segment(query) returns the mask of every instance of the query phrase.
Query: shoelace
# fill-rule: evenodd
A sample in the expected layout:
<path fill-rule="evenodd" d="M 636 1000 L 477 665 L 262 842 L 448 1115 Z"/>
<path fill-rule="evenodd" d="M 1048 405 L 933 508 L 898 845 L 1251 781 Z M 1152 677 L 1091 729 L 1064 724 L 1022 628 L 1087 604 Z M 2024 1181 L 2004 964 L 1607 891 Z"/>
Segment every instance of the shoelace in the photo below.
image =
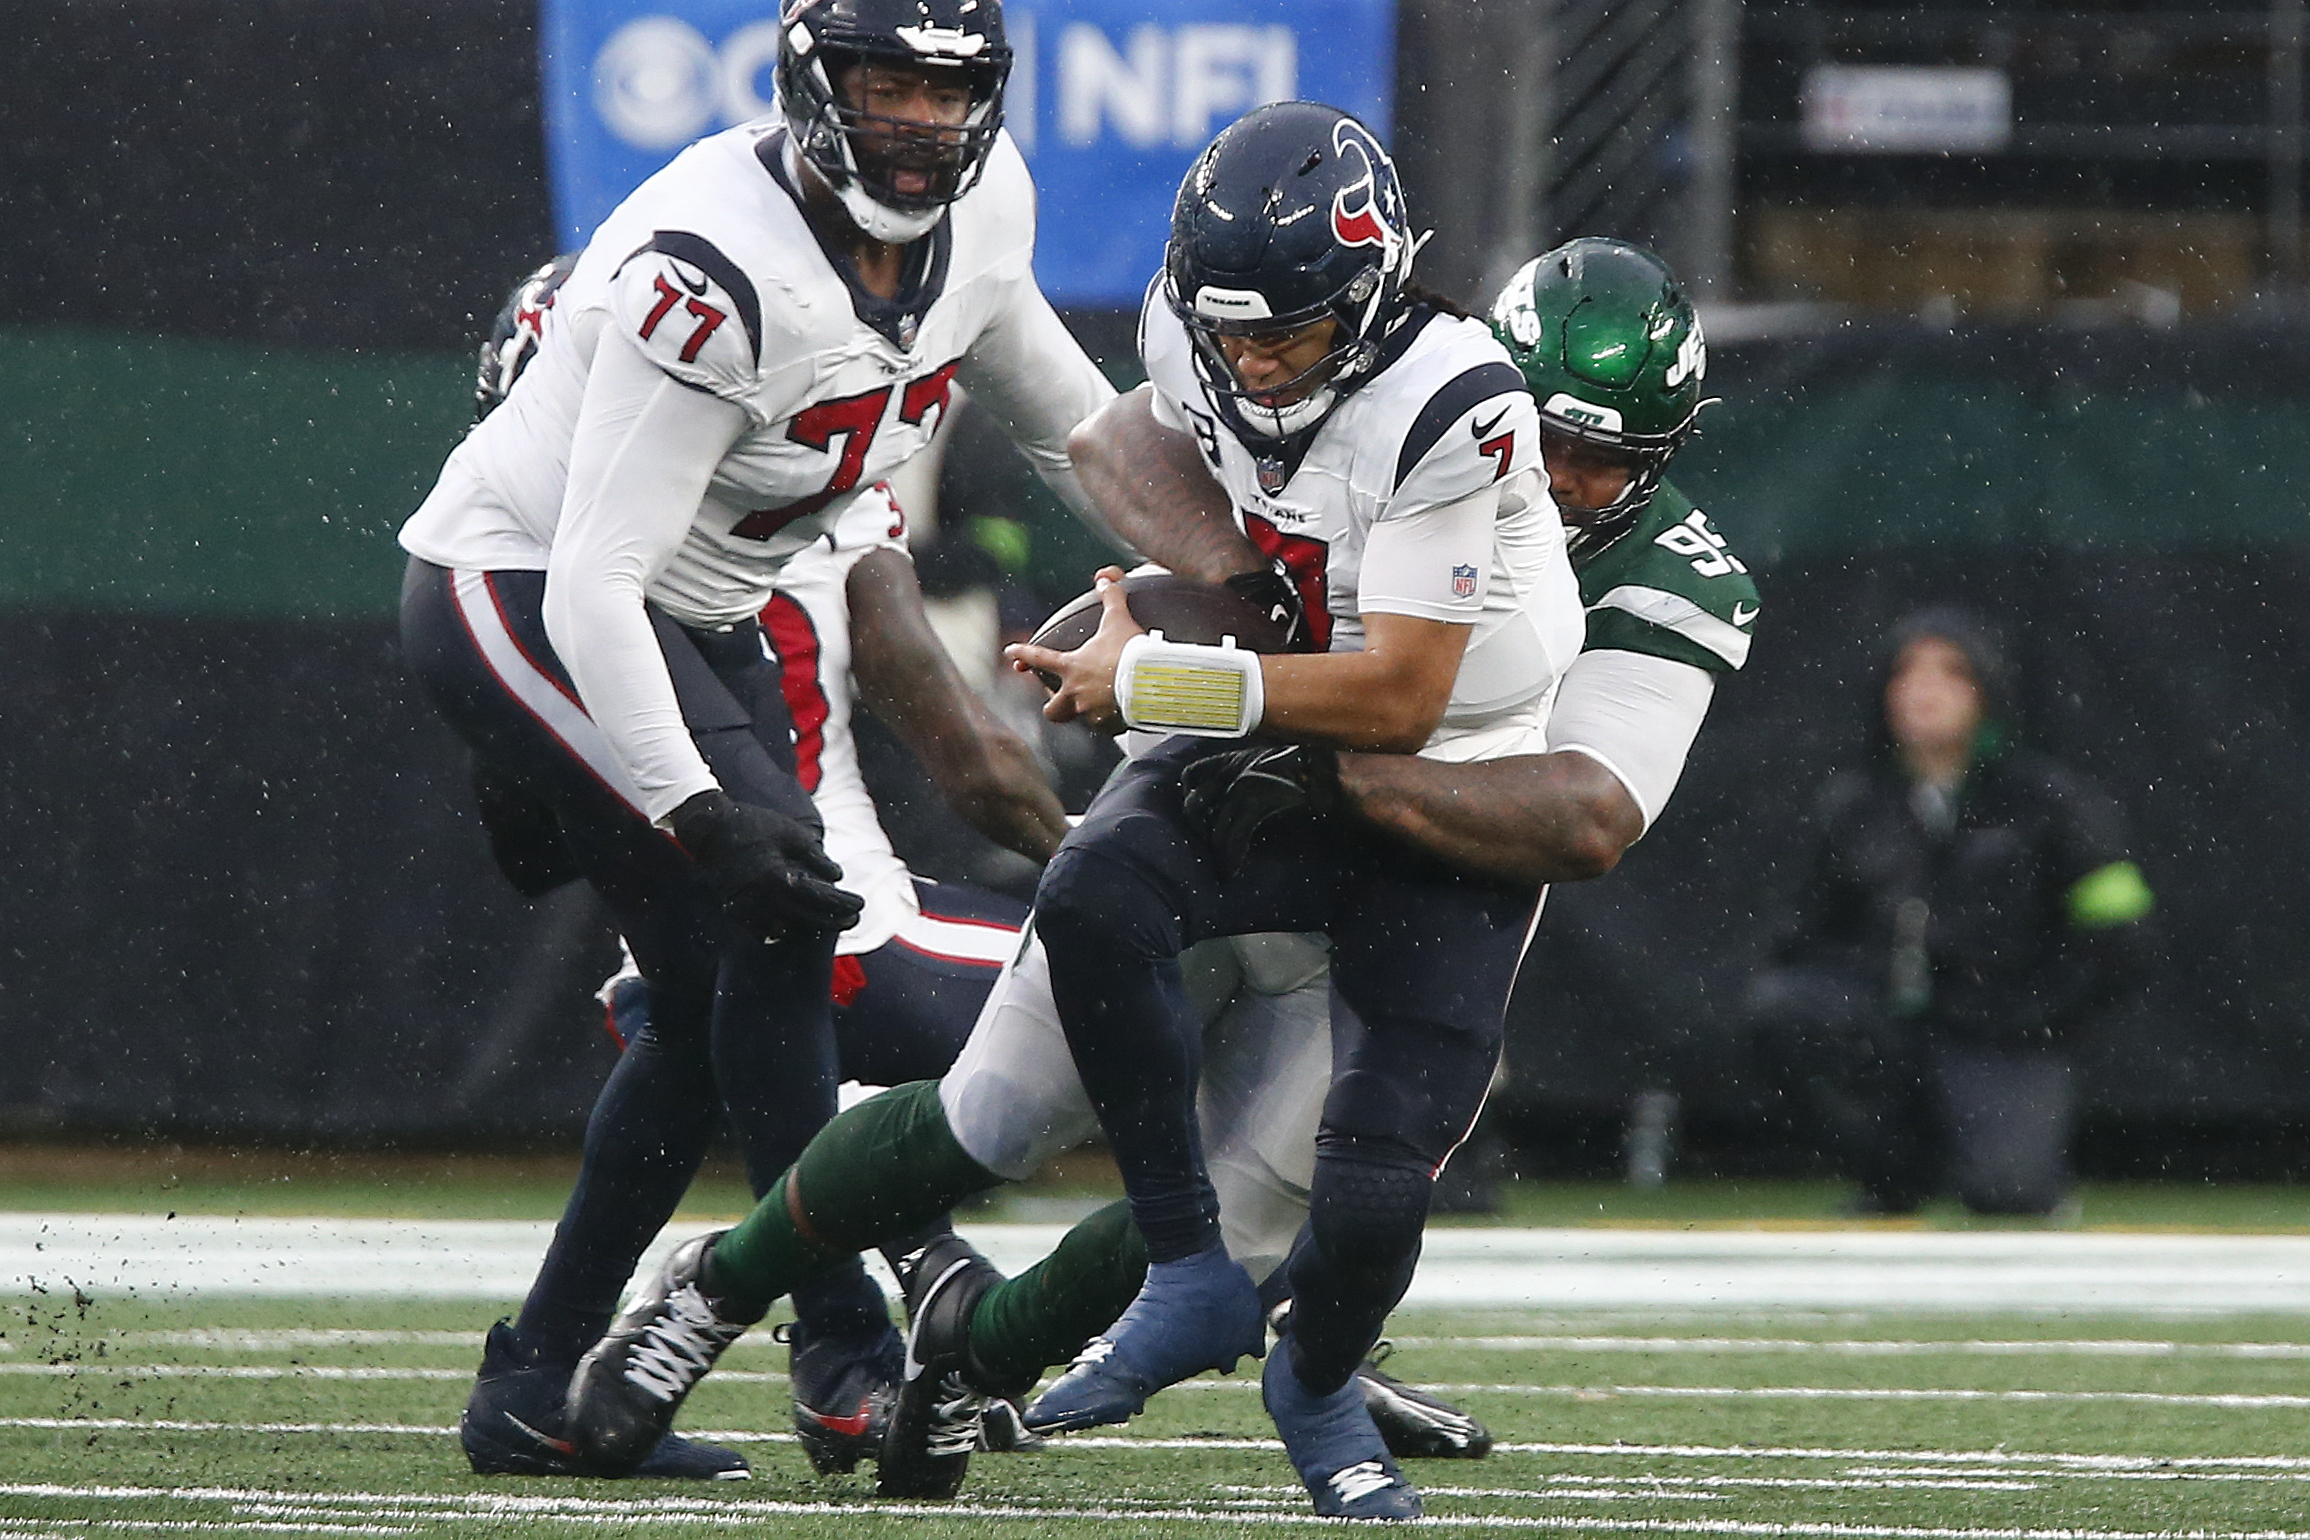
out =
<path fill-rule="evenodd" d="M 1476 1426 L 1473 1416 L 1450 1409 L 1408 1392 L 1408 1388 L 1380 1379 L 1370 1381 L 1391 1410 L 1405 1419 L 1425 1426 L 1451 1439 L 1463 1447 L 1472 1440 Z"/>
<path fill-rule="evenodd" d="M 931 1458 L 949 1458 L 968 1455 L 977 1447 L 987 1396 L 968 1387 L 960 1371 L 950 1371 L 939 1380 L 925 1442 Z"/>
<path fill-rule="evenodd" d="M 1329 1483 L 1342 1502 L 1351 1503 L 1395 1485 L 1396 1478 L 1378 1460 L 1367 1460 L 1340 1470 L 1329 1477 Z"/>
<path fill-rule="evenodd" d="M 743 1326 L 720 1321 L 695 1284 L 688 1284 L 668 1297 L 660 1311 L 645 1327 L 631 1349 L 623 1378 L 661 1401 L 673 1401 L 688 1391 L 712 1366 L 723 1350 L 745 1331 Z"/>
<path fill-rule="evenodd" d="M 1099 1367 L 1117 1350 L 1113 1340 L 1103 1337 L 1099 1337 L 1091 1340 L 1070 1363 L 1070 1370 Z"/>

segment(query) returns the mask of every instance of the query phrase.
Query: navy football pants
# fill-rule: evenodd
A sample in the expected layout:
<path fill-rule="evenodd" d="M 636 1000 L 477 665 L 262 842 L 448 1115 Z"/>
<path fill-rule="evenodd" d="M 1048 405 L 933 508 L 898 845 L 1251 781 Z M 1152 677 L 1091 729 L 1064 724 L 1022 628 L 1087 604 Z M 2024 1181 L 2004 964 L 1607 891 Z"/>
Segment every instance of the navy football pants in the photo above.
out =
<path fill-rule="evenodd" d="M 1113 1148 L 1152 1261 L 1170 1260 L 1218 1244 L 1217 1201 L 1203 1166 L 1194 1107 L 1203 1039 L 1183 996 L 1177 956 L 1189 945 L 1217 936 L 1321 930 L 1331 938 L 1334 991 L 1361 1026 L 1336 1042 L 1333 1081 L 1320 1125 L 1309 1225 L 1287 1268 L 1294 1301 L 1293 1351 L 1304 1381 L 1320 1393 L 1345 1382 L 1409 1282 L 1433 1176 L 1474 1123 L 1497 1062 L 1506 1003 L 1535 915 L 1538 892 L 1460 875 L 1347 819 L 1305 819 L 1271 830 L 1238 874 L 1226 875 L 1180 815 L 1178 771 L 1186 762 L 1228 746 L 1175 738 L 1118 771 L 1044 873 L 1034 921 L 1048 953 L 1055 1001 L 1079 1072 Z"/>
<path fill-rule="evenodd" d="M 701 1161 L 720 1106 L 737 1133 L 755 1192 L 764 1192 L 835 1109 L 838 1060 L 829 1006 L 833 934 L 764 944 L 727 935 L 705 883 L 686 854 L 616 790 L 604 744 L 546 638 L 541 615 L 544 574 L 524 571 L 457 572 L 412 560 L 402 593 L 404 656 L 434 704 L 492 774 L 550 806 L 577 867 L 604 897 L 653 992 L 650 1026 L 627 1043 L 590 1116 L 580 1176 L 517 1327 L 543 1353 L 573 1360 L 602 1333 L 640 1253 L 671 1216 Z M 687 628 L 652 610 L 651 617 L 687 725 L 722 787 L 735 799 L 773 808 L 817 826 L 817 813 L 792 773 L 791 734 L 774 667 L 751 620 L 722 632 Z"/>

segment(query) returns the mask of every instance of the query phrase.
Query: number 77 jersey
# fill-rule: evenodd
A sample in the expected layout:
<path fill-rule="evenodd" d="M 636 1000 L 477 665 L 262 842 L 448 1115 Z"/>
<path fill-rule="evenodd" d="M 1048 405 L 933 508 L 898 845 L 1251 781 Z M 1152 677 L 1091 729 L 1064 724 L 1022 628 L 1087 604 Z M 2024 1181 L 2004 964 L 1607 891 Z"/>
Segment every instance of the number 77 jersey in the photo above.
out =
<path fill-rule="evenodd" d="M 1065 433 L 1112 393 L 1032 281 L 1033 193 L 1024 164 L 1006 137 L 991 154 L 985 175 L 910 252 L 896 298 L 884 299 L 863 288 L 847 259 L 830 258 L 806 221 L 782 126 L 770 118 L 700 140 L 635 191 L 594 233 L 542 326 L 539 351 L 501 407 L 473 430 L 402 537 L 411 551 L 444 566 L 543 569 L 555 540 L 576 425 L 599 349 L 631 346 L 674 382 L 740 406 L 747 425 L 715 467 L 690 528 L 647 588 L 651 602 L 686 623 L 721 626 L 753 615 L 768 598 L 784 560 L 828 531 L 851 501 L 925 448 L 951 409 L 958 381 L 982 393 L 1040 471 L 1065 472 Z"/>

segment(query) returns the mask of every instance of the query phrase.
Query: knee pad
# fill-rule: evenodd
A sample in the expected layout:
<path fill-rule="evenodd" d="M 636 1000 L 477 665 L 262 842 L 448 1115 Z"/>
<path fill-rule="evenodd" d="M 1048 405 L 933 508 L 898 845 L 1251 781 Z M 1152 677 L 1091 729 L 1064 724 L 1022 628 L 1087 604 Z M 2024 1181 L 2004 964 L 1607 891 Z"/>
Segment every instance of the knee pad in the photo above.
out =
<path fill-rule="evenodd" d="M 1053 856 L 1038 884 L 1033 925 L 1048 950 L 1062 958 L 1116 952 L 1142 958 L 1175 957 L 1183 948 L 1178 921 L 1169 904 L 1137 865 L 1068 845 Z"/>
<path fill-rule="evenodd" d="M 1332 1266 L 1345 1270 L 1393 1269 L 1415 1255 L 1428 1212 L 1433 1183 L 1432 1168 L 1416 1153 L 1400 1145 L 1327 1135 L 1320 1141 L 1311 1198 L 1310 1237 Z"/>

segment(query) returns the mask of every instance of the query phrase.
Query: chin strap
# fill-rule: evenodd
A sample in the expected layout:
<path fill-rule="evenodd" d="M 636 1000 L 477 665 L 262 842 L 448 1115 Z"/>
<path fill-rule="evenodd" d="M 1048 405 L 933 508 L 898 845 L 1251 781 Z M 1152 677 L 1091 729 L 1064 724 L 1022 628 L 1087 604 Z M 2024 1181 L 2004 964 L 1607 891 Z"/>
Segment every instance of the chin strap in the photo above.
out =
<path fill-rule="evenodd" d="M 1239 738 L 1254 730 L 1264 715 L 1264 682 L 1259 655 L 1236 647 L 1231 636 L 1217 646 L 1171 642 L 1158 630 L 1131 637 L 1122 650 L 1115 677 L 1116 700 L 1126 723 L 1138 730 L 1220 738 Z"/>
<path fill-rule="evenodd" d="M 908 244 L 929 234 L 948 211 L 945 206 L 919 211 L 903 211 L 891 208 L 874 199 L 854 176 L 836 191 L 847 216 L 870 238 L 890 244 Z"/>

